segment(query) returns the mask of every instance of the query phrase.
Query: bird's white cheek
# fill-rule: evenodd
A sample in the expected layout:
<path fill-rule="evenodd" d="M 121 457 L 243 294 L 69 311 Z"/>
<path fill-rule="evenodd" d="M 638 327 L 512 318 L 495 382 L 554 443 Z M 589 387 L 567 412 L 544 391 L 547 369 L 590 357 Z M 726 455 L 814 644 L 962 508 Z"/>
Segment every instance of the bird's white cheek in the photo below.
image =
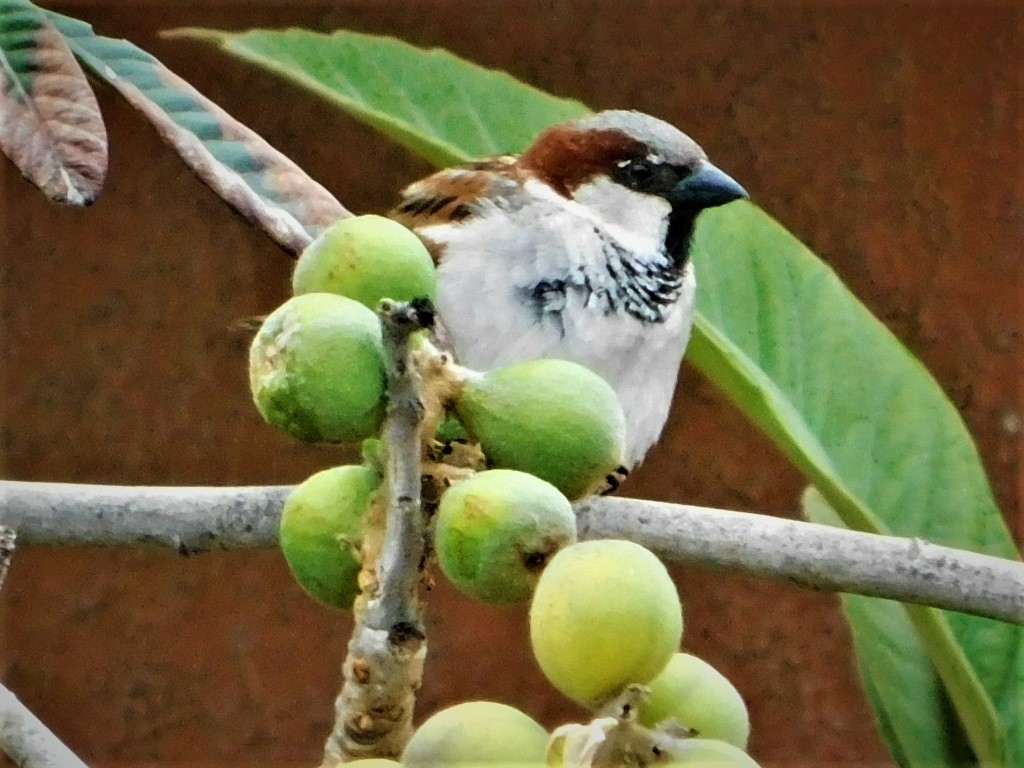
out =
<path fill-rule="evenodd" d="M 578 187 L 573 196 L 573 201 L 588 209 L 617 240 L 638 253 L 655 253 L 661 250 L 665 241 L 671 205 L 664 198 L 632 191 L 604 176 L 600 176 Z"/>

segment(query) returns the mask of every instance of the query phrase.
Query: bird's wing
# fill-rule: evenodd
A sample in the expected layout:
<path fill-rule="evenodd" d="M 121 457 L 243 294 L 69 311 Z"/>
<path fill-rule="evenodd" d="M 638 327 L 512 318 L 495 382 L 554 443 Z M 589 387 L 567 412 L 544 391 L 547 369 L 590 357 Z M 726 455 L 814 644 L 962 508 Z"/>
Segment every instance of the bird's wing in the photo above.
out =
<path fill-rule="evenodd" d="M 400 201 L 389 213 L 389 217 L 414 230 L 441 224 L 451 224 L 466 220 L 481 211 L 484 206 L 510 201 L 521 187 L 515 156 L 500 156 L 461 166 L 445 169 L 412 184 L 403 190 Z"/>
<path fill-rule="evenodd" d="M 523 186 L 515 156 L 498 156 L 460 166 L 445 169 L 412 184 L 403 190 L 398 204 L 389 212 L 388 216 L 419 234 L 435 262 L 441 263 L 441 241 L 427 235 L 424 231 L 440 225 L 458 225 L 484 212 L 488 206 L 511 206 Z M 435 322 L 434 335 L 436 345 L 455 356 L 454 345 L 442 318 L 438 317 Z"/>

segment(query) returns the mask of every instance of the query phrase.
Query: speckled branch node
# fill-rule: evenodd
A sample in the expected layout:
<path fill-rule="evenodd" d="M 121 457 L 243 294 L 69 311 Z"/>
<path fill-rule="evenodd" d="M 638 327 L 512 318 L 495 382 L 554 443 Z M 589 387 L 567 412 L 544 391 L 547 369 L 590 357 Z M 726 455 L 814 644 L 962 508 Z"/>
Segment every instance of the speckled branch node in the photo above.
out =
<path fill-rule="evenodd" d="M 16 544 L 16 531 L 12 528 L 4 525 L 0 525 L 0 589 L 2 589 Z"/>
<path fill-rule="evenodd" d="M 325 747 L 323 768 L 331 768 L 351 760 L 369 757 L 398 757 L 410 737 L 416 690 L 420 687 L 427 646 L 418 592 L 425 553 L 426 523 L 421 505 L 422 433 L 425 412 L 421 379 L 408 344 L 412 333 L 432 324 L 432 309 L 416 302 L 408 304 L 384 301 L 379 309 L 383 330 L 387 375 L 388 407 L 383 433 L 386 461 L 385 494 L 368 516 L 360 584 L 362 592 L 354 607 L 355 625 L 343 667 L 344 683 L 335 705 L 336 721 Z"/>

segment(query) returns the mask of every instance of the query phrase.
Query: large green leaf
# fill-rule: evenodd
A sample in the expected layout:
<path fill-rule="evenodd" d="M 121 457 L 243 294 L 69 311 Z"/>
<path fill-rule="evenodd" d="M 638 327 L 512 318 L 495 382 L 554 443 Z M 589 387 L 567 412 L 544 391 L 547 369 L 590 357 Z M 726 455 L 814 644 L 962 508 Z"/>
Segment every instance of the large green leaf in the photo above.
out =
<path fill-rule="evenodd" d="M 199 177 L 240 214 L 258 225 L 289 252 L 299 253 L 320 231 L 349 212 L 325 189 L 249 128 L 237 121 L 146 52 L 128 42 L 96 35 L 89 24 L 51 12 L 45 12 L 45 18 L 63 37 L 66 44 L 93 75 L 111 85 L 156 128 L 161 136 Z"/>
<path fill-rule="evenodd" d="M 879 728 L 899 764 L 905 768 L 925 768 L 970 764 L 965 734 L 948 706 L 948 699 L 928 657 L 927 651 L 904 607 L 892 601 L 849 595 L 841 595 L 842 607 L 850 626 L 861 679 L 876 716 Z M 843 526 L 837 514 L 812 486 L 802 496 L 803 515 L 815 523 Z M 898 681 L 898 685 L 880 684 L 885 680 Z"/>
<path fill-rule="evenodd" d="M 102 188 L 108 163 L 106 131 L 92 88 L 61 35 L 40 10 L 25 0 L 0 0 L 0 147 L 22 173 L 54 202 L 76 205 L 88 205 L 94 201 Z"/>
<path fill-rule="evenodd" d="M 995 504 L 974 445 L 958 413 L 920 363 L 846 289 L 836 275 L 782 227 L 756 208 L 732 205 L 704 215 L 695 240 L 700 283 L 698 302 L 701 312 L 689 353 L 694 363 L 727 392 L 732 400 L 771 436 L 818 489 L 846 526 L 860 530 L 911 536 L 1009 558 L 1017 557 L 1013 541 Z M 905 610 L 983 764 L 1015 766 L 1024 761 L 1024 627 L 909 605 Z M 871 675 L 874 690 L 904 684 L 899 678 Z"/>
<path fill-rule="evenodd" d="M 258 30 L 239 35 L 210 30 L 182 29 L 167 34 L 193 37 L 211 42 L 238 56 L 280 74 L 309 89 L 418 154 L 441 166 L 462 160 L 518 151 L 532 140 L 538 125 L 544 126 L 587 113 L 588 109 L 579 102 L 555 97 L 517 81 L 506 73 L 482 68 L 441 49 L 424 50 L 392 38 L 342 31 L 328 36 L 297 28 L 276 32 Z"/>
<path fill-rule="evenodd" d="M 882 733 L 899 765 L 909 768 L 970 765 L 974 762 L 963 731 L 950 707 L 948 699 L 927 656 L 927 650 L 918 637 L 902 606 L 895 602 L 852 595 L 841 595 L 842 607 L 850 626 L 861 679 Z M 885 679 L 899 684 L 880 685 Z"/>
<path fill-rule="evenodd" d="M 761 427 L 811 480 L 848 527 L 882 533 L 895 532 L 1011 558 L 1018 556 L 990 491 L 977 452 L 957 412 L 928 373 L 849 292 L 830 269 L 782 227 L 752 204 L 733 204 L 703 215 L 695 239 L 699 314 L 688 357 Z M 552 98 L 505 77 L 444 55 L 354 33 L 254 32 L 239 34 L 203 31 L 202 36 L 238 56 L 259 63 L 309 88 L 441 165 L 493 151 L 518 150 L 552 121 L 583 112 L 576 101 L 553 107 Z M 930 658 L 977 755 L 985 765 L 1024 765 L 1024 629 L 988 620 L 912 607 L 907 613 L 918 644 L 907 643 L 906 625 L 881 620 L 866 628 L 863 612 L 848 612 L 855 634 L 869 630 L 881 643 L 891 640 L 919 676 Z M 894 664 L 863 664 L 872 698 L 916 682 L 893 674 Z M 914 692 L 935 707 L 935 681 Z M 882 731 L 891 737 L 904 721 L 885 715 Z M 901 731 L 892 748 L 903 757 L 908 734 Z"/>

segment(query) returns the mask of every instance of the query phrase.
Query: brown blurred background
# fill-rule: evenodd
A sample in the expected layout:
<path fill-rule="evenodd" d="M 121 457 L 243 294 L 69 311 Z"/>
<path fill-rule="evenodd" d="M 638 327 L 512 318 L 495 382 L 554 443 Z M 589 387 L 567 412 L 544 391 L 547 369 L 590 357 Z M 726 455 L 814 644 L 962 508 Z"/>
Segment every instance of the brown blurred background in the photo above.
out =
<path fill-rule="evenodd" d="M 602 1 L 363 0 L 193 3 L 71 0 L 51 6 L 146 48 L 298 162 L 356 212 L 385 210 L 399 187 L 429 170 L 425 164 L 294 87 L 196 43 L 159 40 L 157 30 L 175 26 L 352 28 L 442 47 L 598 107 L 635 107 L 668 119 L 692 134 L 761 204 L 820 254 L 935 374 L 975 434 L 1001 506 L 1019 542 L 1024 536 L 1022 457 L 1022 126 L 1024 17 L 1017 3 L 862 3 Z M 136 484 L 253 484 L 294 482 L 339 459 L 339 451 L 298 445 L 262 424 L 248 400 L 244 359 L 247 340 L 230 329 L 234 320 L 270 310 L 286 296 L 290 262 L 266 237 L 248 227 L 196 180 L 129 107 L 100 88 L 111 144 L 110 182 L 100 201 L 87 211 L 52 207 L 4 161 L 0 162 L 3 279 L 0 296 L 2 427 L 0 474 L 11 479 Z M 311 765 L 317 760 L 329 723 L 349 621 L 316 606 L 293 584 L 277 552 L 216 554 L 184 559 L 154 552 L 19 550 L 0 602 L 2 679 L 87 761 L 96 765 Z M 889 765 L 855 678 L 849 638 L 833 596 L 713 572 L 675 570 L 687 610 L 687 646 L 719 666 L 738 686 L 752 707 L 752 753 L 768 765 Z M 695 372 L 685 369 L 668 436 L 626 487 L 628 494 L 792 516 L 803 483 L 770 445 Z M 532 665 L 522 612 L 474 605 L 440 584 L 430 605 L 431 652 L 420 712 L 470 697 L 512 702 L 551 726 L 579 713 L 553 693 Z"/>

